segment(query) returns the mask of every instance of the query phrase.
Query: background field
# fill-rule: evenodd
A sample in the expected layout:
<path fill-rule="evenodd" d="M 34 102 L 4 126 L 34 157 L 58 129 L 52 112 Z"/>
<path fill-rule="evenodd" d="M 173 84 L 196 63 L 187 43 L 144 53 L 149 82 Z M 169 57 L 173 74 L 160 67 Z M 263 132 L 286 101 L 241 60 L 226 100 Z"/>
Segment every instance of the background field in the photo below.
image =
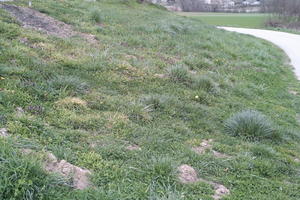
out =
<path fill-rule="evenodd" d="M 264 28 L 265 26 L 265 22 L 268 18 L 269 14 L 260 14 L 256 13 L 252 14 L 244 13 L 212 13 L 202 12 L 198 13 L 194 12 L 182 12 L 177 14 L 180 14 L 178 15 L 187 16 L 195 19 L 199 19 L 204 22 L 211 25 L 222 26 L 240 27 L 247 28 Z"/>

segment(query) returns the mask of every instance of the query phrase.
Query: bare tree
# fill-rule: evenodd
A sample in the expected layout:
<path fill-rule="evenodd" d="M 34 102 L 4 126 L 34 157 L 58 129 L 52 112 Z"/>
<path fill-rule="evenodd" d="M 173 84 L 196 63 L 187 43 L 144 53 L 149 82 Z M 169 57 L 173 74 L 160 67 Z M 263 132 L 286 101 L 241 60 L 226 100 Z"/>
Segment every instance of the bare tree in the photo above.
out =
<path fill-rule="evenodd" d="M 288 28 L 292 28 L 299 29 L 300 27 L 300 0 L 265 0 L 266 8 L 267 11 L 273 13 L 273 18 L 272 18 L 268 21 L 268 25 L 274 26 L 278 26 Z"/>
<path fill-rule="evenodd" d="M 281 17 L 288 18 L 292 17 L 293 18 L 298 18 L 296 19 L 300 20 L 300 0 L 270 0 L 266 1 L 266 6 L 268 11 L 273 13 L 276 14 Z"/>

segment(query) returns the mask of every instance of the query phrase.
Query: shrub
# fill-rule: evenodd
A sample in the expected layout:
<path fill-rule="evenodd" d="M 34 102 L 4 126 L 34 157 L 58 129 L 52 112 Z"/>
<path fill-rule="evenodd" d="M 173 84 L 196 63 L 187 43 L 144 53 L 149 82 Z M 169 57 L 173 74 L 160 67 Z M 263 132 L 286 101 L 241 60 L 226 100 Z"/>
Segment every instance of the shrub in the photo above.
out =
<path fill-rule="evenodd" d="M 225 122 L 225 132 L 231 135 L 241 137 L 252 140 L 258 140 L 266 138 L 270 138 L 272 139 L 276 137 L 276 132 L 274 128 L 273 129 L 273 124 L 270 122 L 266 116 L 257 111 L 251 110 L 247 110 L 238 113 L 234 115 Z"/>
<path fill-rule="evenodd" d="M 100 12 L 97 10 L 92 10 L 91 13 L 91 20 L 97 23 L 102 23 L 103 21 L 103 19 Z"/>
<path fill-rule="evenodd" d="M 177 65 L 170 67 L 168 71 L 168 72 L 170 79 L 174 81 L 175 82 L 185 82 L 190 80 L 190 76 L 188 72 L 188 69 L 185 67 L 180 65 Z"/>

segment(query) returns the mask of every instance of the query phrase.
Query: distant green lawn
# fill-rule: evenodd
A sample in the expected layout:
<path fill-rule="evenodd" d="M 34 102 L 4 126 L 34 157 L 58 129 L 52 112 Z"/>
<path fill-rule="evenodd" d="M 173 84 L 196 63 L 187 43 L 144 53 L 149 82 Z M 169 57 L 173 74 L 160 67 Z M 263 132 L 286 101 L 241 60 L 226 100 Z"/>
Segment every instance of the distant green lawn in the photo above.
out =
<path fill-rule="evenodd" d="M 252 14 L 246 13 L 211 13 L 201 12 L 197 13 L 193 12 L 181 12 L 183 13 L 178 13 L 179 15 L 188 16 L 193 18 L 200 19 L 204 22 L 212 25 L 221 26 L 241 27 L 248 28 L 262 28 L 264 27 L 264 23 L 268 17 L 268 15 L 266 14 L 250 13 Z"/>

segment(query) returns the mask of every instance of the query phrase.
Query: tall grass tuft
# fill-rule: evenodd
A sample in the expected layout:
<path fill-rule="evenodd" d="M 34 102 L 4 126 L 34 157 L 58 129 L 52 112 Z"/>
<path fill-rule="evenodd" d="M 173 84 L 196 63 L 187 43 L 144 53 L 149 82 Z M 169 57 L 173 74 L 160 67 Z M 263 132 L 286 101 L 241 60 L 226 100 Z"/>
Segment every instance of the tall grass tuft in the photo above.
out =
<path fill-rule="evenodd" d="M 103 22 L 103 18 L 99 10 L 92 10 L 91 13 L 91 20 L 97 23 L 102 23 Z"/>
<path fill-rule="evenodd" d="M 229 134 L 234 136 L 241 137 L 251 140 L 259 140 L 269 138 L 271 139 L 276 137 L 276 132 L 274 126 L 265 115 L 257 111 L 251 110 L 247 110 L 235 114 L 225 122 L 225 132 Z"/>
<path fill-rule="evenodd" d="M 195 88 L 199 88 L 204 90 L 208 92 L 213 90 L 215 88 L 215 84 L 213 80 L 209 77 L 205 75 L 201 75 L 197 76 L 194 76 L 192 79 L 193 87 Z"/>
<path fill-rule="evenodd" d="M 186 82 L 190 80 L 190 75 L 188 71 L 188 68 L 180 65 L 176 65 L 171 67 L 168 69 L 168 74 L 171 80 L 175 82 Z"/>

